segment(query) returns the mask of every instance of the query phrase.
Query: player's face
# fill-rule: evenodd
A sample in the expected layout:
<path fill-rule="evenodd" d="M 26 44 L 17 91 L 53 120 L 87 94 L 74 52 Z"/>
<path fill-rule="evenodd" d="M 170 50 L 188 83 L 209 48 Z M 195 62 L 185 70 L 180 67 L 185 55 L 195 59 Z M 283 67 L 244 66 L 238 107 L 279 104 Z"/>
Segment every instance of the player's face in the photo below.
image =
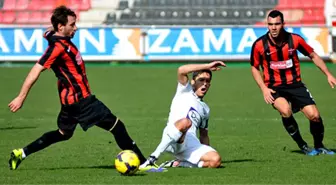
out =
<path fill-rule="evenodd" d="M 277 38 L 280 34 L 280 33 L 282 30 L 284 26 L 284 24 L 281 20 L 280 16 L 278 16 L 274 18 L 270 17 L 267 18 L 268 29 L 270 33 L 273 38 Z"/>
<path fill-rule="evenodd" d="M 195 93 L 198 97 L 203 98 L 209 89 L 211 84 L 210 85 L 211 80 L 211 77 L 209 73 L 204 72 L 204 73 L 199 74 L 195 79 L 196 80 L 192 80 L 192 82 L 193 88 Z"/>
<path fill-rule="evenodd" d="M 77 29 L 76 22 L 76 18 L 73 16 L 68 16 L 68 20 L 67 24 L 63 27 L 63 35 L 69 37 L 73 38 Z"/>

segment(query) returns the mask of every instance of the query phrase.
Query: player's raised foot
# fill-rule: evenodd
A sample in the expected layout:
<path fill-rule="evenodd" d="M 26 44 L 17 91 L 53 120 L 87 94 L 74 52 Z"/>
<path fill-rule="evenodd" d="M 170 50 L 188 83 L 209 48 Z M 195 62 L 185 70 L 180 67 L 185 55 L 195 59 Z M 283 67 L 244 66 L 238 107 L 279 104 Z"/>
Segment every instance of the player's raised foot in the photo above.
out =
<path fill-rule="evenodd" d="M 301 147 L 301 151 L 306 155 L 313 156 L 319 155 L 319 153 L 316 149 L 308 147 L 307 145 L 303 145 L 305 146 Z"/>
<path fill-rule="evenodd" d="M 167 161 L 161 164 L 159 167 L 163 167 L 167 168 L 172 167 L 178 167 L 179 163 L 180 163 L 180 161 L 176 159 L 168 161 Z"/>
<path fill-rule="evenodd" d="M 150 156 L 145 163 L 141 164 L 139 167 L 139 172 L 166 172 L 167 170 L 166 168 L 160 167 L 159 166 L 155 164 L 156 158 L 152 156 Z"/>
<path fill-rule="evenodd" d="M 22 156 L 23 150 L 21 149 L 15 149 L 11 152 L 9 162 L 9 166 L 10 170 L 16 170 L 20 164 L 23 160 Z"/>
<path fill-rule="evenodd" d="M 319 152 L 319 154 L 334 155 L 335 153 L 335 152 L 331 150 L 324 147 L 320 148 L 315 149 Z"/>

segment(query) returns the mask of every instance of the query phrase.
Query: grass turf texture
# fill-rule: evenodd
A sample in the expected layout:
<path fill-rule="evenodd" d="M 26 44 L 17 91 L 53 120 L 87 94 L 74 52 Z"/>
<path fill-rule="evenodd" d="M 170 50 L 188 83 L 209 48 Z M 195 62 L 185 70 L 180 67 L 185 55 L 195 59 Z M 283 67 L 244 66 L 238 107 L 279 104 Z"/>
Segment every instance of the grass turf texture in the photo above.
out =
<path fill-rule="evenodd" d="M 42 151 L 29 156 L 16 171 L 10 171 L 8 167 L 9 155 L 12 149 L 22 147 L 39 137 L 45 132 L 57 129 L 56 122 L 57 116 L 60 109 L 55 76 L 51 71 L 44 72 L 30 93 L 28 98 L 23 107 L 18 113 L 13 114 L 8 110 L 7 105 L 17 94 L 25 77 L 29 71 L 29 67 L 7 68 L 0 68 L 1 95 L 0 104 L 0 183 L 5 184 L 158 184 L 295 184 L 335 184 L 335 166 L 336 156 L 323 156 L 310 157 L 299 153 L 297 146 L 288 135 L 282 125 L 280 116 L 271 106 L 264 103 L 262 96 L 252 77 L 248 64 L 234 64 L 229 63 L 227 68 L 214 74 L 211 88 L 205 99 L 211 109 L 209 126 L 210 142 L 212 146 L 218 150 L 222 157 L 222 168 L 216 169 L 169 169 L 168 173 L 141 174 L 131 177 L 120 176 L 114 168 L 114 158 L 120 151 L 115 142 L 112 134 L 96 127 L 91 128 L 85 134 L 78 125 L 75 135 L 68 141 L 56 144 Z M 147 157 L 154 150 L 161 138 L 162 131 L 166 123 L 170 104 L 176 88 L 176 69 L 179 65 L 137 65 L 118 65 L 113 67 L 88 65 L 87 71 L 90 84 L 94 94 L 110 108 L 112 112 L 122 119 L 125 123 L 129 133 Z M 336 126 L 335 89 L 330 88 L 324 75 L 313 65 L 303 64 L 302 69 L 303 79 L 316 101 L 325 124 L 325 144 L 330 148 L 336 148 Z M 309 122 L 299 113 L 295 115 L 305 140 L 312 146 L 312 137 L 309 131 Z M 168 154 L 164 154 L 160 160 L 161 162 L 173 158 Z M 329 65 L 330 70 L 336 75 L 336 66 Z"/>

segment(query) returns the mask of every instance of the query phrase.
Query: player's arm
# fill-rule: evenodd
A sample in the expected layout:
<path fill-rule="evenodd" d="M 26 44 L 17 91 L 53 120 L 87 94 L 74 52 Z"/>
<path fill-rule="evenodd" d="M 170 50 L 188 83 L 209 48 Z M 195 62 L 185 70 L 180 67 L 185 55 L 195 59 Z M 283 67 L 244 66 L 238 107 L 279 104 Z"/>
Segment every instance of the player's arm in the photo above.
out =
<path fill-rule="evenodd" d="M 203 70 L 206 70 L 217 71 L 221 69 L 220 66 L 221 66 L 225 67 L 226 65 L 221 61 L 215 61 L 208 64 L 190 64 L 184 65 L 179 67 L 177 71 L 178 75 L 178 80 L 182 85 L 186 85 L 188 82 L 188 74 L 192 72 Z"/>
<path fill-rule="evenodd" d="M 44 54 L 41 58 L 33 67 L 26 78 L 23 85 L 22 86 L 19 95 L 13 100 L 8 105 L 11 111 L 14 112 L 18 111 L 22 106 L 30 90 L 35 82 L 37 81 L 40 74 L 43 70 L 50 68 L 52 64 L 56 61 L 56 59 L 60 54 L 63 50 L 59 48 L 54 44 L 51 44 L 47 49 Z"/>
<path fill-rule="evenodd" d="M 200 128 L 199 132 L 200 134 L 200 143 L 206 145 L 210 145 L 210 141 L 208 133 L 208 130 L 204 128 Z"/>
<path fill-rule="evenodd" d="M 259 87 L 262 91 L 268 88 L 265 84 L 262 77 L 260 72 L 259 69 L 255 68 L 257 67 L 251 66 L 251 69 L 252 75 L 255 81 Z"/>
<path fill-rule="evenodd" d="M 319 55 L 314 52 L 313 52 L 309 55 L 310 57 L 314 63 L 327 77 L 329 85 L 333 88 L 334 88 L 336 84 L 336 80 L 335 78 L 328 69 L 325 63 Z"/>
<path fill-rule="evenodd" d="M 327 76 L 332 76 L 332 75 L 328 69 L 325 63 L 322 59 L 317 53 L 313 52 L 309 55 L 312 60 L 317 67 Z"/>
<path fill-rule="evenodd" d="M 14 100 L 9 103 L 9 107 L 12 112 L 15 112 L 21 108 L 23 103 L 25 100 L 31 88 L 37 80 L 38 79 L 40 74 L 45 68 L 41 65 L 37 63 L 32 67 L 32 68 L 28 75 L 27 76 L 22 86 L 19 94 Z"/>
<path fill-rule="evenodd" d="M 336 80 L 335 77 L 331 74 L 327 67 L 325 63 L 322 59 L 318 54 L 314 52 L 313 48 L 308 45 L 302 37 L 298 37 L 299 47 L 298 45 L 298 50 L 303 54 L 306 56 L 310 57 L 316 66 L 327 76 L 328 82 L 333 89 L 336 84 Z"/>
<path fill-rule="evenodd" d="M 263 94 L 265 102 L 268 104 L 270 104 L 274 103 L 274 99 L 272 95 L 270 94 L 276 92 L 273 90 L 268 88 L 265 84 L 261 75 L 261 73 L 259 69 L 259 66 L 262 61 L 260 61 L 260 54 L 257 48 L 256 43 L 254 43 L 252 47 L 252 49 L 250 59 L 251 69 L 252 75 L 255 81 L 261 90 Z"/>

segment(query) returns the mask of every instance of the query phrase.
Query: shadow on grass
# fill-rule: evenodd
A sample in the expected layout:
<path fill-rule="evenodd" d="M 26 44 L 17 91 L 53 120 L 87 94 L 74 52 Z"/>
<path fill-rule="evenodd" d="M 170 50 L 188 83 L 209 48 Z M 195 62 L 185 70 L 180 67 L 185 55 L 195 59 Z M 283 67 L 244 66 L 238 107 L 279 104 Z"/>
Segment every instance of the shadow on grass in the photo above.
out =
<path fill-rule="evenodd" d="M 29 129 L 33 129 L 38 127 L 32 126 L 20 127 L 16 127 L 10 126 L 12 127 L 5 127 L 1 128 L 0 126 L 0 131 L 5 130 L 18 130 Z"/>
<path fill-rule="evenodd" d="M 56 167 L 46 168 L 40 168 L 37 170 L 51 170 L 49 171 L 57 170 L 61 170 L 82 169 L 115 169 L 115 165 L 101 165 L 97 166 L 80 166 L 64 167 L 60 167 L 54 168 Z M 135 173 L 137 174 L 129 175 L 120 175 L 123 176 L 144 176 L 147 174 L 143 173 Z M 35 168 L 34 170 L 36 170 Z"/>
<path fill-rule="evenodd" d="M 115 169 L 115 166 L 113 165 L 101 165 L 97 166 L 79 166 L 63 167 L 58 167 L 42 168 L 38 168 L 41 170 L 61 170 L 76 169 Z"/>
<path fill-rule="evenodd" d="M 229 163 L 236 163 L 251 162 L 262 162 L 260 160 L 258 161 L 259 160 L 249 159 L 238 159 L 234 160 L 222 160 L 221 162 L 225 164 L 226 162 L 226 164 Z"/>

